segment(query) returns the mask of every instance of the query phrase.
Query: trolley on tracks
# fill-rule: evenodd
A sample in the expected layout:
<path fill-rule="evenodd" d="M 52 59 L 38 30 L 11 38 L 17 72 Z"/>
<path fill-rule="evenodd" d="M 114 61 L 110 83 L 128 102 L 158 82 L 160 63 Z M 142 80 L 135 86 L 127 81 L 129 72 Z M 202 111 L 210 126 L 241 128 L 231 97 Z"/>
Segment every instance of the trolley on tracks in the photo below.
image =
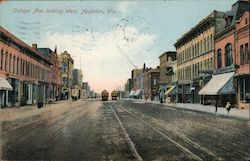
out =
<path fill-rule="evenodd" d="M 101 93 L 102 101 L 107 101 L 109 96 L 109 94 L 107 90 L 103 90 Z"/>
<path fill-rule="evenodd" d="M 116 91 L 112 91 L 111 95 L 112 99 L 113 100 L 117 100 L 118 92 Z"/>

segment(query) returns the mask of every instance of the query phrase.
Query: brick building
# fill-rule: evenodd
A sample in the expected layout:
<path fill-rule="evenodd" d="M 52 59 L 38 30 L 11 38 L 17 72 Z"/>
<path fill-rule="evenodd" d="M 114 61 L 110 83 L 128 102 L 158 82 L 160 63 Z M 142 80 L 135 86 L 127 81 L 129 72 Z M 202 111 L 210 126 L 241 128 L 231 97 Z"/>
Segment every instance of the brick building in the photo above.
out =
<path fill-rule="evenodd" d="M 236 64 L 240 66 L 239 67 L 236 71 L 235 78 L 236 76 L 237 84 L 237 100 L 236 100 L 238 108 L 250 108 L 250 84 L 249 86 L 250 78 L 250 37 L 250 13 L 249 9 L 248 9 L 236 23 L 235 39 L 236 55 Z"/>
<path fill-rule="evenodd" d="M 211 78 L 214 66 L 214 38 L 215 34 L 223 29 L 225 23 L 223 18 L 224 12 L 214 11 L 212 13 L 202 20 L 195 26 L 186 33 L 180 38 L 177 41 L 174 45 L 177 51 L 177 64 L 178 84 L 177 88 L 178 96 L 178 102 L 192 102 L 196 103 L 200 102 L 200 97 L 198 94 L 199 91 Z"/>
<path fill-rule="evenodd" d="M 59 59 L 57 54 L 57 50 L 56 46 L 54 51 L 53 51 L 49 48 L 37 48 L 37 44 L 33 44 L 32 46 L 33 48 L 41 53 L 51 61 L 53 65 L 50 66 L 50 73 L 51 75 L 49 89 L 49 96 L 48 94 L 49 99 L 54 100 L 58 100 L 61 88 L 61 82 L 62 84 L 61 77 L 61 70 L 59 64 Z"/>
<path fill-rule="evenodd" d="M 158 99 L 158 94 L 159 82 L 160 68 L 159 66 L 155 69 L 149 68 L 149 69 L 147 68 L 143 74 L 144 76 L 144 90 L 145 98 L 148 99 L 155 100 L 153 99 Z"/>
<path fill-rule="evenodd" d="M 208 95 L 212 100 L 215 96 L 219 98 L 219 106 L 225 106 L 228 101 L 235 107 L 240 107 L 244 108 L 249 105 L 250 99 L 249 101 L 248 95 L 250 92 L 249 86 L 246 85 L 246 83 L 249 79 L 249 62 L 248 58 L 249 52 L 249 10 L 250 2 L 240 0 L 232 5 L 232 9 L 224 14 L 223 19 L 224 17 L 225 24 L 223 30 L 219 32 L 215 35 L 215 69 L 211 80 L 200 92 L 201 94 Z"/>
<path fill-rule="evenodd" d="M 169 88 L 167 87 L 172 85 L 172 75 L 171 73 L 173 72 L 171 67 L 169 63 L 170 62 L 175 61 L 176 59 L 176 52 L 174 51 L 167 51 L 169 52 L 165 52 L 159 56 L 160 62 L 160 66 L 159 85 L 166 90 L 167 88 Z"/>
<path fill-rule="evenodd" d="M 28 104 L 33 104 L 38 102 L 46 102 L 47 100 L 48 93 L 47 93 L 50 82 L 50 66 L 53 64 L 50 60 L 18 38 L 1 26 L 0 27 L 0 48 L 1 52 L 0 59 L 0 74 L 1 80 L 8 80 L 9 84 L 11 85 L 13 90 L 9 91 L 9 88 L 6 88 L 6 82 L 2 82 L 1 85 L 0 97 L 1 107 L 10 106 L 16 106 Z"/>

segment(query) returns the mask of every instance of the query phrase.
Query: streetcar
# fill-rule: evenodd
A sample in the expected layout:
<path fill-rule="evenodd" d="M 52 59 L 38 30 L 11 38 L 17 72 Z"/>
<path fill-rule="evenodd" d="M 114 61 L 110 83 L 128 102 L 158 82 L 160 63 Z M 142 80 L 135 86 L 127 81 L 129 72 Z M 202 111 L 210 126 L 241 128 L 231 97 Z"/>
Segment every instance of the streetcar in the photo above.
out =
<path fill-rule="evenodd" d="M 109 96 L 109 94 L 107 90 L 103 90 L 101 93 L 102 101 L 107 101 Z"/>
<path fill-rule="evenodd" d="M 112 96 L 112 100 L 117 100 L 117 98 L 118 92 L 114 91 L 112 91 L 111 96 Z"/>

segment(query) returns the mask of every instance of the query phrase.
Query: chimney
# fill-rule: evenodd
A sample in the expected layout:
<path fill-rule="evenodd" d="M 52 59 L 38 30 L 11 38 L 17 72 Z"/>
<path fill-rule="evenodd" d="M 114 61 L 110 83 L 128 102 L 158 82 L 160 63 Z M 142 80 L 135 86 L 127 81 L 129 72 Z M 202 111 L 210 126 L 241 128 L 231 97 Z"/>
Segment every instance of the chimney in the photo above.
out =
<path fill-rule="evenodd" d="M 32 44 L 32 48 L 35 50 L 37 50 L 37 44 Z"/>
<path fill-rule="evenodd" d="M 54 54 L 55 53 L 57 53 L 57 46 L 55 46 Z"/>

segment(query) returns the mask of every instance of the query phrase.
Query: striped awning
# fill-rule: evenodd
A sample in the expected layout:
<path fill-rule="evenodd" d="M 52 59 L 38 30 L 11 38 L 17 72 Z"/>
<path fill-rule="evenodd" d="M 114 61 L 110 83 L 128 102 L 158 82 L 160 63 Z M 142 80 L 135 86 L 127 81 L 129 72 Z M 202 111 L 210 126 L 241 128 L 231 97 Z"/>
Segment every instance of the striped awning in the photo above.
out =
<path fill-rule="evenodd" d="M 9 82 L 7 81 L 5 77 L 0 77 L 0 90 L 11 90 L 12 92 L 13 89 Z"/>
<path fill-rule="evenodd" d="M 165 93 L 165 95 L 169 95 L 175 88 L 177 86 L 173 85 L 175 86 L 171 86 Z"/>

